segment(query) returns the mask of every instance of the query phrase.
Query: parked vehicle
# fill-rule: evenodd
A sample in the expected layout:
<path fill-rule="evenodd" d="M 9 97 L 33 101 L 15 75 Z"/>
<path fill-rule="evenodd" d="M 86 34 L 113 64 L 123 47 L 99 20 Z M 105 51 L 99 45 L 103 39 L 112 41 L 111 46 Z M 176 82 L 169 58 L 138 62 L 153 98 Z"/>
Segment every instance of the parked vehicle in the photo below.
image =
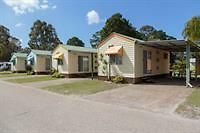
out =
<path fill-rule="evenodd" d="M 6 71 L 11 69 L 11 62 L 0 62 L 0 71 Z"/>

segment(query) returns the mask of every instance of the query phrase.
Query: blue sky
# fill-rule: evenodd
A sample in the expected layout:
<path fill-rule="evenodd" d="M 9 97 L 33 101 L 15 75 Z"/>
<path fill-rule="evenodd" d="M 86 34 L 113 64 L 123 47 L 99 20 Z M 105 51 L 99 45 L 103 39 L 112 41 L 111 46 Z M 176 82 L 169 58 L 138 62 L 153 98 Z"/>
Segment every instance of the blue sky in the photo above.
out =
<path fill-rule="evenodd" d="M 183 39 L 181 34 L 184 27 L 185 22 L 195 15 L 200 15 L 200 1 L 196 0 L 166 0 L 168 1 L 160 0 L 0 0 L 0 24 L 1 24 L 9 28 L 12 35 L 22 39 L 22 43 L 23 47 L 27 45 L 28 40 L 28 36 L 30 29 L 34 22 L 38 19 L 43 20 L 51 24 L 55 27 L 60 40 L 64 43 L 72 36 L 76 36 L 83 40 L 86 45 L 86 47 L 90 47 L 89 39 L 91 38 L 92 34 L 101 29 L 104 25 L 106 19 L 116 12 L 120 12 L 125 18 L 129 19 L 132 24 L 137 28 L 147 24 L 151 25 L 158 29 L 161 29 L 165 31 L 170 35 L 174 36 L 179 39 Z"/>

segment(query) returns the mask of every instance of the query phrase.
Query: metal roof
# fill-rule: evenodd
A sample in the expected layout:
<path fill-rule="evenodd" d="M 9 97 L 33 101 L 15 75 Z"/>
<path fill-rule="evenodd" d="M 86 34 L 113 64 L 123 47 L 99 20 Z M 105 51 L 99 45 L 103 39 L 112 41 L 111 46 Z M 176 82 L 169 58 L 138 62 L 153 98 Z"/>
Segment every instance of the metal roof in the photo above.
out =
<path fill-rule="evenodd" d="M 19 57 L 20 58 L 26 58 L 27 56 L 27 54 L 25 53 L 13 53 L 13 54 L 10 60 L 11 61 Z"/>
<path fill-rule="evenodd" d="M 19 57 L 26 58 L 27 54 L 25 53 L 13 53 L 13 56 Z"/>
<path fill-rule="evenodd" d="M 144 41 L 136 38 L 135 38 L 125 35 L 118 33 L 114 32 L 112 33 L 106 38 L 100 42 L 97 46 L 98 47 L 100 47 L 101 46 L 113 37 L 118 36 L 116 37 L 121 37 L 125 39 L 127 39 L 131 41 L 138 41 L 142 42 Z"/>
<path fill-rule="evenodd" d="M 93 53 L 97 53 L 97 49 L 91 48 L 82 47 L 74 46 L 65 45 L 61 45 L 62 47 L 68 50 L 80 52 Z"/>
<path fill-rule="evenodd" d="M 30 51 L 37 55 L 52 55 L 52 52 L 51 51 L 39 50 L 33 50 L 33 49 Z"/>
<path fill-rule="evenodd" d="M 190 44 L 190 51 L 193 52 L 200 52 L 200 45 L 197 44 L 190 41 L 180 40 L 160 40 L 158 41 L 147 41 L 143 42 L 137 41 L 136 43 L 140 45 L 143 45 L 151 47 L 157 48 L 168 51 L 173 52 L 185 52 L 186 50 L 186 45 L 189 44 Z"/>

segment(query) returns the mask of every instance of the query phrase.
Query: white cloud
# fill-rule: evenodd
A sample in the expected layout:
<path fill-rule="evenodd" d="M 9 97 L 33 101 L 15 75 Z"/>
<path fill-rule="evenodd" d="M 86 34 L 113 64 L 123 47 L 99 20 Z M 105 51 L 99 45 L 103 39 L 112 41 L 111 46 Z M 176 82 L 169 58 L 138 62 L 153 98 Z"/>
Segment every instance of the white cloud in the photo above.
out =
<path fill-rule="evenodd" d="M 47 4 L 42 4 L 44 5 L 40 5 L 41 9 L 45 10 L 49 8 L 49 5 Z"/>
<path fill-rule="evenodd" d="M 44 10 L 49 9 L 50 5 L 48 0 L 3 0 L 3 1 L 5 4 L 13 9 L 15 13 L 21 15 L 19 14 L 24 14 L 28 12 L 34 12 L 36 10 Z M 52 8 L 54 7 L 53 5 Z"/>
<path fill-rule="evenodd" d="M 15 23 L 15 27 L 20 27 L 24 25 L 24 24 L 20 22 L 16 24 Z"/>
<path fill-rule="evenodd" d="M 23 43 L 23 39 L 20 38 L 19 40 L 22 44 Z"/>
<path fill-rule="evenodd" d="M 98 14 L 95 10 L 91 10 L 93 11 L 89 11 L 86 16 L 87 16 L 87 20 L 89 25 L 94 24 L 98 24 L 100 22 L 100 18 Z"/>
<path fill-rule="evenodd" d="M 48 2 L 48 0 L 43 0 L 43 3 L 47 4 Z"/>
<path fill-rule="evenodd" d="M 53 8 L 51 9 L 56 9 L 58 7 L 55 5 L 51 7 Z"/>

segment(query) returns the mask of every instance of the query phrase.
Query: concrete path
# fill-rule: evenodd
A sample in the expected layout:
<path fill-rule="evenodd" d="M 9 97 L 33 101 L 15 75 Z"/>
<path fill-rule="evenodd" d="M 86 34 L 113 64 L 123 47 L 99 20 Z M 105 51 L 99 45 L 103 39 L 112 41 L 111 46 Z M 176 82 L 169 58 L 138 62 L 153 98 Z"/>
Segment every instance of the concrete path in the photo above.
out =
<path fill-rule="evenodd" d="M 159 114 L 138 110 L 125 107 L 102 103 L 68 96 L 64 96 L 45 91 L 31 87 L 24 86 L 22 85 L 9 83 L 4 81 L 0 81 L 0 133 L 200 133 L 200 121 L 197 121 L 185 119 Z"/>
<path fill-rule="evenodd" d="M 154 112 L 159 113 L 166 113 L 170 114 L 174 113 L 175 110 L 178 105 L 179 104 L 183 102 L 188 95 L 192 92 L 192 88 L 187 88 L 183 86 L 171 85 L 152 85 L 137 84 L 133 85 L 129 85 L 122 88 L 115 89 L 98 93 L 92 95 L 86 96 L 84 98 L 88 99 L 101 102 L 108 103 L 116 105 L 124 106 L 132 108 L 136 108 Z"/>
<path fill-rule="evenodd" d="M 70 83 L 82 80 L 87 80 L 87 78 L 65 78 L 61 79 L 53 80 L 45 81 L 37 82 L 25 83 L 22 85 L 27 86 L 33 87 L 40 88 L 53 85 L 58 85 L 66 83 Z"/>

